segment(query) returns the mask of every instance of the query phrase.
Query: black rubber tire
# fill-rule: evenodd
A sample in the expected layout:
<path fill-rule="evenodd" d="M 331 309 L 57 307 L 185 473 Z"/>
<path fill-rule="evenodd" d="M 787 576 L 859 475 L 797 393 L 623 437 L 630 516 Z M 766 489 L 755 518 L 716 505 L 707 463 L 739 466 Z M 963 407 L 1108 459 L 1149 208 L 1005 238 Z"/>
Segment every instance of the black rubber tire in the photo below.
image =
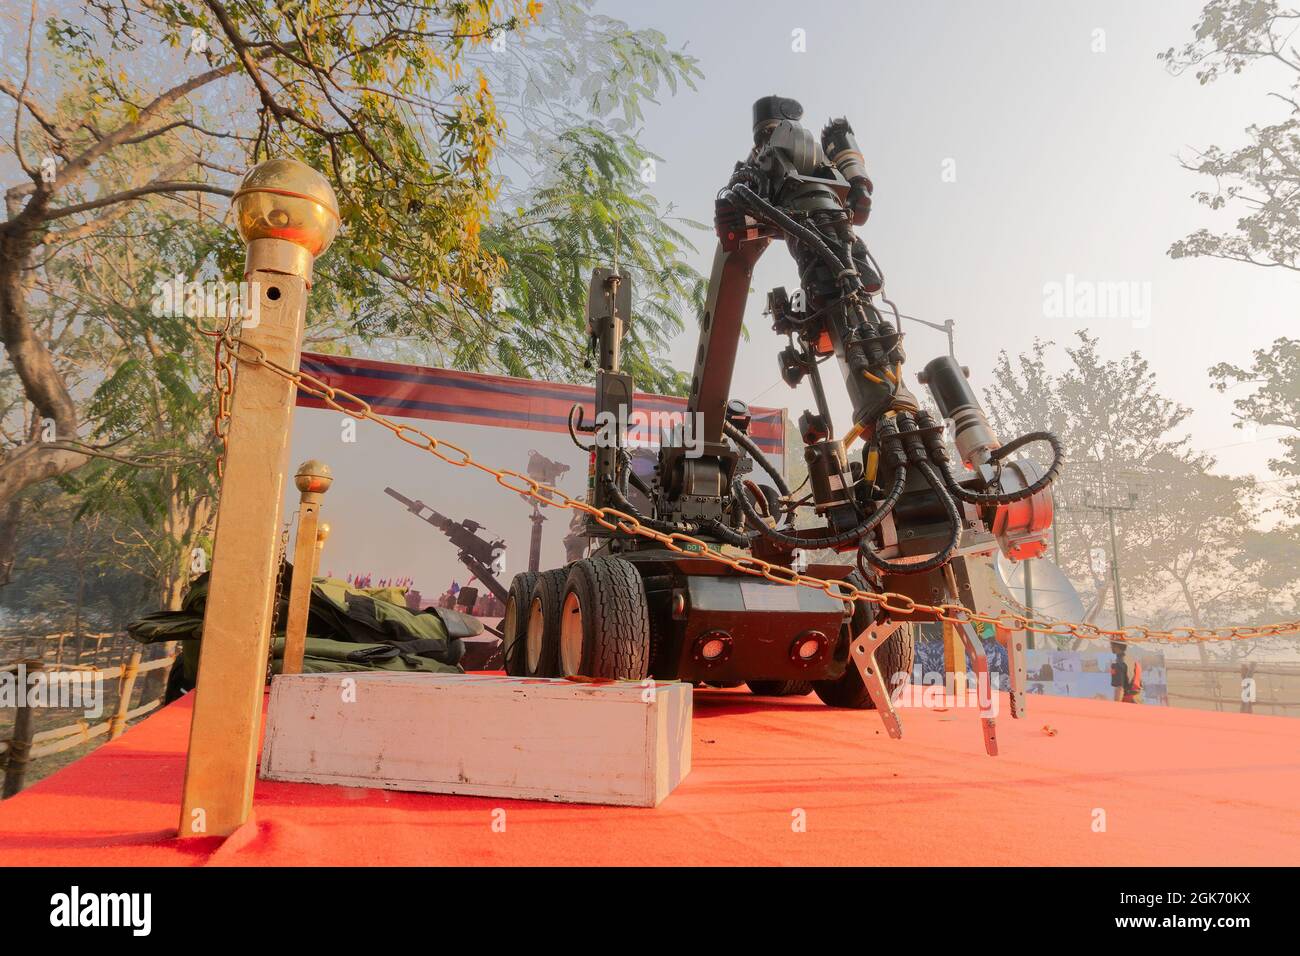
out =
<path fill-rule="evenodd" d="M 502 653 L 505 672 L 512 676 L 525 676 L 524 666 L 525 654 L 524 640 L 529 609 L 538 575 L 534 572 L 523 572 L 515 575 L 510 584 L 501 625 L 502 637 Z"/>
<path fill-rule="evenodd" d="M 808 681 L 790 680 L 753 680 L 745 682 L 749 689 L 754 695 L 779 697 L 790 696 L 804 696 L 813 691 L 812 683 Z"/>
<path fill-rule="evenodd" d="M 650 646 L 650 628 L 645 590 L 640 575 L 630 562 L 617 557 L 601 556 L 578 561 L 571 567 L 564 590 L 566 606 L 570 595 L 576 596 L 580 617 L 581 649 L 577 666 L 569 673 L 560 655 L 560 676 L 581 676 L 600 679 L 645 679 L 649 672 Z"/>
<path fill-rule="evenodd" d="M 561 617 L 560 613 L 568 568 L 562 568 L 542 572 L 536 579 L 525 629 L 525 644 L 533 639 L 535 628 L 539 622 L 540 649 L 535 666 L 529 661 L 531 654 L 526 651 L 522 664 L 525 675 L 531 677 L 559 677 L 558 651 Z"/>
<path fill-rule="evenodd" d="M 662 676 L 671 680 L 675 675 L 675 663 L 672 642 L 674 623 L 671 617 L 671 593 L 662 593 L 647 597 L 647 606 L 649 625 L 649 658 L 647 668 L 647 676 Z"/>
<path fill-rule="evenodd" d="M 853 709 L 875 709 L 855 663 L 850 658 L 845 673 L 837 680 L 812 681 L 814 693 L 829 706 Z M 887 691 L 892 692 L 895 688 L 894 675 L 901 671 L 911 674 L 915 658 L 915 640 L 914 625 L 905 622 L 901 628 L 887 639 L 876 652 L 876 660 L 884 678 Z M 857 635 L 874 621 L 878 608 L 865 602 L 857 602 L 849 625 L 852 637 Z M 858 572 L 854 571 L 847 578 L 852 584 L 863 590 L 870 589 Z"/>

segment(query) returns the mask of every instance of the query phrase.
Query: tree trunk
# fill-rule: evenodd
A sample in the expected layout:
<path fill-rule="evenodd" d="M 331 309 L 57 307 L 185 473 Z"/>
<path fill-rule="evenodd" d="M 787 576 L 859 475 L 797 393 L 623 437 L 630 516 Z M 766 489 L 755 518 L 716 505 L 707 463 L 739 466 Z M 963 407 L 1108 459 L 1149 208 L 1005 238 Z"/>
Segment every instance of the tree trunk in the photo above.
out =
<path fill-rule="evenodd" d="M 1177 578 L 1184 601 L 1188 608 L 1193 627 L 1198 628 L 1202 627 L 1202 617 L 1199 609 L 1199 605 L 1192 594 L 1184 578 Z M 1211 659 L 1205 641 L 1197 641 L 1196 645 L 1201 664 L 1209 664 Z"/>
<path fill-rule="evenodd" d="M 11 501 L 24 489 L 36 483 L 71 472 L 89 460 L 87 455 L 50 443 L 79 438 L 77 409 L 50 351 L 30 321 L 26 300 L 33 262 L 32 255 L 40 242 L 49 195 L 40 188 L 23 210 L 0 226 L 0 340 L 28 399 L 36 411 L 32 440 L 0 459 L 0 510 L 7 509 Z M 52 424 L 53 436 L 47 434 L 46 422 Z"/>
<path fill-rule="evenodd" d="M 10 583 L 17 550 L 18 530 L 20 523 L 22 499 L 16 496 L 0 509 L 0 588 Z"/>

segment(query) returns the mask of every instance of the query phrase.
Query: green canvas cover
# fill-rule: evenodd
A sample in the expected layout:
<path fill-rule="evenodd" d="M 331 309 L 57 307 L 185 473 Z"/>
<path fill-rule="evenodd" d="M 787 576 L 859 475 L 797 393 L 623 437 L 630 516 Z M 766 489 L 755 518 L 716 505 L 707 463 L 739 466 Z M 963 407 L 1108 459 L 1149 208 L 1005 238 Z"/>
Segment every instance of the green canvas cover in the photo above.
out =
<path fill-rule="evenodd" d="M 315 578 L 312 585 L 304 659 L 305 673 L 376 670 L 446 673 L 460 673 L 464 644 L 459 638 L 483 633 L 482 623 L 469 616 L 440 609 L 412 611 L 405 604 L 405 591 L 397 588 L 357 588 L 337 579 Z M 174 669 L 177 693 L 192 688 L 196 679 L 204 613 L 208 588 L 207 573 L 195 580 L 187 592 L 180 610 L 149 613 L 128 626 L 128 633 L 143 644 L 180 640 L 182 649 L 180 667 Z M 271 671 L 278 673 L 284 642 L 283 628 L 292 576 L 292 565 L 283 565 L 281 596 L 274 618 Z"/>

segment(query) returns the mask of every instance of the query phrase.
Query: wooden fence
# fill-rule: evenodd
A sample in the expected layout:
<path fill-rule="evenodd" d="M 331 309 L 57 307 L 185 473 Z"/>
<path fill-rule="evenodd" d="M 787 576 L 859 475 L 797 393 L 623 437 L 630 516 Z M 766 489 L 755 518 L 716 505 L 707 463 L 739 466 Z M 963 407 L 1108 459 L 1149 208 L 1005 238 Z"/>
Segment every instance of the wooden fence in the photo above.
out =
<path fill-rule="evenodd" d="M 1245 662 L 1239 663 L 1204 663 L 1166 661 L 1170 705 L 1226 712 L 1236 712 L 1286 716 L 1300 716 L 1300 665 Z"/>
<path fill-rule="evenodd" d="M 53 634 L 31 639 L 9 638 L 10 646 L 18 645 L 20 658 L 0 666 L 0 673 L 18 674 L 22 667 L 28 676 L 37 672 L 48 674 L 77 674 L 82 681 L 117 682 L 117 701 L 110 718 L 93 724 L 84 718 L 61 726 L 36 730 L 36 708 L 28 705 L 26 685 L 17 687 L 14 723 L 8 740 L 0 741 L 0 763 L 4 769 L 3 788 L 0 798 L 7 798 L 22 789 L 27 770 L 32 761 L 78 747 L 100 737 L 115 738 L 125 730 L 129 722 L 160 707 L 165 691 L 167 674 L 175 659 L 173 645 L 163 645 L 164 656 L 142 663 L 143 647 L 123 635 L 115 634 Z M 131 704 L 140 675 L 158 671 L 159 677 L 141 690 L 153 697 L 132 709 Z M 116 650 L 119 662 L 112 667 L 101 667 L 101 659 Z M 34 656 L 24 656 L 30 650 Z"/>

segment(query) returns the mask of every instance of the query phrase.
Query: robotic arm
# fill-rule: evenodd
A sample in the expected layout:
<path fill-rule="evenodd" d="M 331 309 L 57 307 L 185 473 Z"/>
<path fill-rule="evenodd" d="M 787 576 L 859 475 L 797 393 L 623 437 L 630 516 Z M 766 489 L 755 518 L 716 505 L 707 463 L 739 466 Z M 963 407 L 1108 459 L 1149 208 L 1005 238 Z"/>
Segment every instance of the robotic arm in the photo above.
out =
<path fill-rule="evenodd" d="M 955 422 L 958 449 L 975 478 L 958 481 L 949 465 L 942 424 L 921 407 L 903 382 L 903 335 L 897 316 L 887 321 L 873 301 L 882 288 L 882 275 L 855 227 L 868 219 L 873 187 L 848 120 L 831 120 L 817 137 L 800 123 L 802 108 L 795 100 L 769 95 L 754 105 L 754 147 L 716 199 L 715 221 L 718 239 L 687 409 L 702 426 L 702 455 L 689 459 L 680 447 L 662 450 L 654 517 L 671 524 L 691 526 L 733 545 L 742 530 L 755 551 L 772 560 L 799 548 L 855 549 L 876 574 L 915 575 L 942 568 L 961 549 L 963 529 L 980 524 L 994 532 L 1002 549 L 1018 558 L 1040 553 L 1051 518 L 1050 498 L 1043 493 L 1061 467 L 1061 446 L 1050 433 L 1033 433 L 1001 447 L 960 367 L 948 356 L 929 363 L 920 379 L 930 387 L 941 414 Z M 799 418 L 814 507 L 827 526 L 812 530 L 769 526 L 743 487 L 735 467 L 740 451 L 755 452 L 737 421 L 748 417 L 729 394 L 744 307 L 755 262 L 774 239 L 784 240 L 797 265 L 801 286 L 793 295 L 779 287 L 767 297 L 774 329 L 789 341 L 778 357 L 782 376 L 792 388 L 809 379 L 817 406 Z M 819 367 L 834 357 L 853 408 L 851 426 L 842 440 L 835 437 Z M 1027 460 L 1009 461 L 1010 454 L 1035 440 L 1050 443 L 1055 460 L 1045 471 Z M 848 447 L 859 437 L 863 440 L 862 461 L 848 461 Z M 910 524 L 900 536 L 899 521 Z"/>
<path fill-rule="evenodd" d="M 632 512 L 651 526 L 745 548 L 769 561 L 787 562 L 797 548 L 855 551 L 862 576 L 906 591 L 910 580 L 919 600 L 955 590 L 948 562 L 959 555 L 1000 548 L 1015 559 L 1041 555 L 1052 516 L 1048 487 L 1061 467 L 1061 447 L 1052 434 L 1038 431 L 1001 445 L 960 368 L 950 356 L 932 360 L 918 379 L 929 388 L 942 416 L 954 422 L 957 450 L 973 476 L 958 479 L 949 463 L 942 422 L 921 407 L 903 381 L 903 335 L 897 312 L 890 322 L 875 305 L 884 279 L 865 243 L 854 231 L 869 216 L 873 187 L 851 127 L 845 118 L 830 121 L 818 137 L 800 123 L 803 108 L 794 100 L 771 95 L 754 103 L 753 147 L 715 201 L 716 249 L 688 400 L 688 424 L 697 429 L 692 442 L 662 444 L 653 483 L 632 476 L 624 449 L 592 447 L 592 502 Z M 791 388 L 808 380 L 817 406 L 799 417 L 811 495 L 794 502 L 781 476 L 747 435 L 749 410 L 729 394 L 753 266 L 773 240 L 784 240 L 797 266 L 801 286 L 793 294 L 780 287 L 767 296 L 773 327 L 788 343 L 778 356 L 782 377 Z M 631 404 L 631 380 L 618 369 L 618 342 L 630 317 L 630 280 L 606 268 L 593 275 L 588 314 L 589 332 L 601 355 L 597 381 L 597 412 Z M 852 423 L 842 439 L 835 435 L 820 368 L 833 357 L 852 404 Z M 744 482 L 739 465 L 746 454 L 769 473 L 780 495 L 766 501 Z M 1011 454 L 1036 440 L 1051 445 L 1054 461 L 1045 469 Z M 812 506 L 824 526 L 795 529 L 792 516 L 801 507 Z M 641 514 L 628 499 L 629 480 L 652 501 L 651 515 Z M 849 448 L 861 438 L 861 458 L 850 461 Z"/>
<path fill-rule="evenodd" d="M 882 294 L 882 272 L 854 228 L 866 223 L 873 187 L 849 122 L 833 119 L 817 137 L 800 123 L 803 108 L 794 100 L 770 95 L 754 104 L 754 146 L 715 199 L 716 249 L 690 388 L 686 426 L 695 431 L 691 441 L 661 440 L 653 480 L 635 474 L 621 436 L 584 445 L 581 405 L 569 412 L 570 437 L 589 453 L 589 502 L 634 515 L 644 527 L 740 548 L 772 564 L 796 566 L 796 552 L 824 549 L 856 553 L 857 575 L 840 563 L 816 566 L 815 573 L 903 596 L 877 605 L 866 626 L 851 634 L 846 618 L 834 653 L 850 657 L 892 737 L 902 733 L 874 653 L 903 622 L 948 619 L 936 606 L 950 602 L 978 608 L 967 557 L 1000 551 L 1017 560 L 1041 555 L 1053 516 L 1049 487 L 1063 463 L 1060 442 L 1049 432 L 1033 432 L 1003 444 L 992 429 L 961 367 L 949 355 L 934 359 L 917 378 L 932 393 L 940 418 L 923 409 L 903 381 L 903 335 L 899 316 Z M 817 406 L 799 416 L 810 493 L 797 500 L 749 434 L 749 410 L 729 395 L 754 263 L 774 240 L 784 241 L 798 268 L 799 289 L 774 289 L 767 298 L 773 329 L 788 341 L 777 357 L 783 379 L 793 388 L 807 379 Z M 630 319 L 631 281 L 615 269 L 597 269 L 592 277 L 586 318 L 593 349 L 600 356 L 595 393 L 596 414 L 626 421 L 634 394 L 630 376 L 620 370 L 618 345 Z M 588 519 L 587 536 L 610 539 L 603 547 L 646 568 L 657 600 L 689 592 L 728 604 L 712 608 L 728 618 L 767 612 L 747 605 L 743 589 L 729 590 L 721 571 L 689 568 L 690 587 L 672 585 L 680 558 L 656 542 Z M 836 437 L 820 371 L 833 358 L 853 409 L 849 429 Z M 1024 641 L 1007 641 L 1013 717 L 1024 714 Z M 969 622 L 953 622 L 978 675 L 989 677 L 984 647 Z M 950 465 L 942 418 L 952 422 L 957 453 L 970 473 L 959 478 Z M 1035 441 L 1050 445 L 1053 460 L 1046 468 L 1014 453 Z M 777 492 L 744 479 L 747 459 L 768 473 Z M 997 753 L 994 713 L 981 712 L 987 752 Z M 820 520 L 815 526 L 795 527 L 794 516 L 809 506 Z M 648 515 L 630 501 L 633 488 L 649 502 Z M 891 323 L 876 306 L 877 298 L 894 312 Z"/>

